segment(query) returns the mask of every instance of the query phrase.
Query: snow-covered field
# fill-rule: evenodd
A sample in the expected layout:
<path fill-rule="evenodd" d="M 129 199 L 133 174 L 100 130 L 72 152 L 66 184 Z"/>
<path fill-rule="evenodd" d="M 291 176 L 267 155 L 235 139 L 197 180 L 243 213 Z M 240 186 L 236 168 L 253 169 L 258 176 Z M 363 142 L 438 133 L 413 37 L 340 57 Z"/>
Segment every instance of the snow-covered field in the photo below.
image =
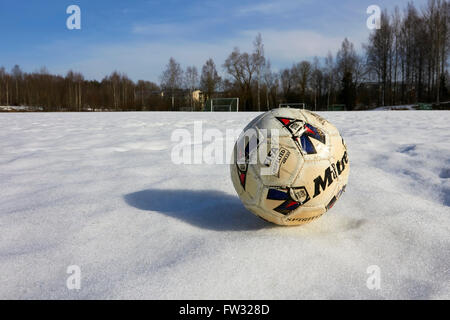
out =
<path fill-rule="evenodd" d="M 450 299 L 450 111 L 374 111 L 320 113 L 339 128 L 348 145 L 351 168 L 347 191 L 331 210 L 321 218 L 307 225 L 298 227 L 278 227 L 262 221 L 244 209 L 231 184 L 228 165 L 176 165 L 171 162 L 171 134 L 174 129 L 185 128 L 193 132 L 194 120 L 205 120 L 204 128 L 241 128 L 258 114 L 252 113 L 61 113 L 0 114 L 0 298 L 57 298 L 78 299 L 82 298 L 241 299 L 377 298 Z M 67 269 L 71 264 L 81 267 L 81 290 L 70 290 L 66 287 Z M 381 279 L 379 291 L 367 288 L 368 266 L 379 266 Z"/>

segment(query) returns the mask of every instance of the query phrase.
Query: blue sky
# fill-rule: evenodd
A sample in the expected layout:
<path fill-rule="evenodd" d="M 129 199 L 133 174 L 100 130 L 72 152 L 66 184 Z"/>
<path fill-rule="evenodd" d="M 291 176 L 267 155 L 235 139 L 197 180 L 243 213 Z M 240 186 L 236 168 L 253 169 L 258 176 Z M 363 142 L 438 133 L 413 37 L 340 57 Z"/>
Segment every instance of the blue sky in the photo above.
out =
<path fill-rule="evenodd" d="M 374 4 L 392 11 L 396 4 L 402 9 L 407 1 L 393 0 L 351 0 L 347 1 L 317 0 L 264 0 L 260 1 L 246 0 L 210 1 L 200 0 L 169 0 L 111 1 L 101 0 L 79 1 L 51 0 L 17 0 L 0 2 L 0 65 L 9 70 L 18 63 L 24 71 L 31 72 L 46 66 L 50 72 L 64 75 L 70 69 L 82 72 L 88 79 L 100 79 L 115 70 L 125 73 L 134 80 L 142 79 L 159 82 L 159 76 L 171 55 L 184 66 L 195 65 L 200 69 L 208 57 L 213 57 L 220 72 L 222 63 L 236 45 L 242 50 L 251 50 L 253 38 L 261 31 L 267 55 L 276 70 L 304 59 L 310 59 L 316 55 L 323 58 L 329 50 L 335 53 L 344 38 L 348 37 L 359 51 L 369 34 L 366 24 L 368 6 Z M 81 30 L 70 30 L 66 29 L 67 6 L 77 4 L 81 9 Z M 420 8 L 427 0 L 414 0 L 415 5 Z"/>

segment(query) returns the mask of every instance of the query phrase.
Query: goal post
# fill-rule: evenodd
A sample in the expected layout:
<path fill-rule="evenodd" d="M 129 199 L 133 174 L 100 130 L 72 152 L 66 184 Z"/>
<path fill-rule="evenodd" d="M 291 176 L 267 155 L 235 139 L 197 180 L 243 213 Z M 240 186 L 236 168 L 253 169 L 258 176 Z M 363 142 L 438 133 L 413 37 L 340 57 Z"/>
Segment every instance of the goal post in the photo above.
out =
<path fill-rule="evenodd" d="M 239 98 L 211 98 L 213 99 L 208 99 L 205 104 L 204 111 L 217 112 L 238 112 L 239 110 Z"/>
<path fill-rule="evenodd" d="M 304 103 L 280 103 L 279 106 L 279 108 L 293 108 L 302 109 L 306 109 L 306 104 Z"/>

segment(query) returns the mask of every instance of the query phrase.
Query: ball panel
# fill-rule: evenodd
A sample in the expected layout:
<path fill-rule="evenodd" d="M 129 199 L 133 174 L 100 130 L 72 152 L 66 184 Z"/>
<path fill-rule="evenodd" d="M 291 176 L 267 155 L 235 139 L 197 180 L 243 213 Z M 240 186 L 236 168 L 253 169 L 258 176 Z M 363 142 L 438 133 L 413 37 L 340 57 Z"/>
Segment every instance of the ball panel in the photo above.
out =
<path fill-rule="evenodd" d="M 267 209 L 275 215 L 281 217 L 286 215 L 293 210 L 299 206 L 293 201 L 290 195 L 289 188 L 285 187 L 274 187 L 270 186 L 265 189 L 263 194 L 261 206 Z"/>
<path fill-rule="evenodd" d="M 302 110 L 302 112 L 304 116 L 308 122 L 315 123 L 324 130 L 327 134 L 332 135 L 339 135 L 339 132 L 337 128 L 327 120 L 319 115 L 308 110 Z"/>
<path fill-rule="evenodd" d="M 270 112 L 274 118 L 287 118 L 296 119 L 304 121 L 306 121 L 306 119 L 304 115 L 301 110 L 293 108 L 277 108 L 279 109 L 274 109 L 270 111 Z"/>
<path fill-rule="evenodd" d="M 233 185 L 235 189 L 239 196 L 240 198 L 245 191 L 243 187 L 239 178 L 240 174 L 236 165 L 237 164 L 231 164 L 230 167 L 230 174 Z"/>
<path fill-rule="evenodd" d="M 330 158 L 330 144 L 328 136 L 326 136 L 326 138 L 325 143 L 313 138 L 304 138 L 303 140 L 307 139 L 310 141 L 306 143 L 312 144 L 313 147 L 315 151 L 314 153 L 308 153 L 304 151 L 303 154 L 305 160 L 308 161 L 315 161 L 326 160 Z M 306 150 L 302 146 L 301 150 Z"/>
<path fill-rule="evenodd" d="M 259 167 L 262 182 L 267 186 L 284 186 L 291 185 L 293 182 L 297 173 L 301 170 L 304 161 L 300 152 L 294 143 L 291 137 L 280 137 L 278 146 L 272 146 L 269 141 L 266 157 L 262 155 L 260 164 L 259 162 Z"/>
<path fill-rule="evenodd" d="M 332 155 L 330 158 L 330 160 L 336 170 L 338 179 L 341 185 L 342 186 L 347 184 L 350 167 L 349 165 L 347 148 L 343 139 L 339 136 L 334 136 L 331 138 L 332 144 Z"/>
<path fill-rule="evenodd" d="M 264 220 L 278 225 L 282 225 L 284 224 L 282 219 L 280 216 L 276 215 L 265 209 L 260 207 L 247 207 L 253 214 L 260 218 Z"/>
<path fill-rule="evenodd" d="M 326 211 L 326 209 L 322 206 L 318 206 L 316 207 L 302 207 L 301 210 L 297 210 L 297 211 L 287 216 L 283 219 L 283 222 L 287 225 L 300 225 L 308 223 L 322 216 Z"/>
<path fill-rule="evenodd" d="M 261 121 L 259 122 L 254 126 L 261 130 L 267 130 L 267 133 L 270 134 L 270 130 L 278 130 L 278 135 L 281 137 L 290 137 L 291 135 L 290 131 L 287 128 L 285 124 L 278 119 L 270 115 L 266 117 Z"/>
<path fill-rule="evenodd" d="M 302 171 L 300 171 L 294 182 L 293 186 L 298 187 L 305 187 L 311 197 L 307 204 L 309 206 L 323 205 L 327 200 L 331 198 L 329 195 L 330 191 L 334 191 L 335 185 L 338 183 L 329 160 L 321 160 L 317 161 L 307 160 L 304 164 Z"/>
<path fill-rule="evenodd" d="M 260 177 L 256 170 L 254 165 L 249 165 L 245 180 L 243 185 L 240 180 L 238 181 L 238 185 L 237 187 L 242 189 L 243 191 L 241 194 L 242 201 L 247 204 L 258 204 L 260 199 L 260 195 L 262 191 L 263 185 L 260 179 Z"/>
<path fill-rule="evenodd" d="M 254 127 L 264 119 L 264 118 L 269 117 L 270 117 L 270 113 L 266 113 L 268 112 L 259 115 L 251 121 L 244 127 L 243 132 L 244 132 L 249 129 Z"/>

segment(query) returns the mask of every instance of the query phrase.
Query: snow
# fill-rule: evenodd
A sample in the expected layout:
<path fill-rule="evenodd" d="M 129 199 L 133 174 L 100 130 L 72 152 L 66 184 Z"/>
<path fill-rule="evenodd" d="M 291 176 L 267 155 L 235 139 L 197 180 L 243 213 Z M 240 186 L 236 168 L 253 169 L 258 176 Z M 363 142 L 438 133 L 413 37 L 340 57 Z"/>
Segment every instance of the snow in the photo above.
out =
<path fill-rule="evenodd" d="M 418 105 L 416 104 L 404 105 L 384 106 L 378 107 L 372 110 L 376 111 L 380 111 L 395 110 L 416 110 L 418 109 Z"/>
<path fill-rule="evenodd" d="M 42 111 L 43 109 L 42 107 L 38 107 L 22 106 L 0 106 L 0 111 Z"/>
<path fill-rule="evenodd" d="M 373 111 L 319 113 L 339 128 L 348 145 L 351 168 L 347 191 L 331 210 L 318 220 L 300 227 L 280 227 L 266 223 L 245 210 L 237 196 L 230 181 L 228 165 L 175 165 L 170 161 L 173 129 L 184 128 L 192 132 L 195 120 L 204 120 L 204 128 L 241 129 L 258 113 L 0 113 L 0 299 L 118 299 L 296 299 L 339 298 L 450 299 L 450 293 L 450 209 L 450 111 L 411 111 L 397 112 Z M 81 268 L 81 290 L 70 290 L 66 287 L 67 267 L 75 264 Z M 380 290 L 369 289 L 365 282 L 371 275 L 366 272 L 372 264 L 380 267 Z"/>

